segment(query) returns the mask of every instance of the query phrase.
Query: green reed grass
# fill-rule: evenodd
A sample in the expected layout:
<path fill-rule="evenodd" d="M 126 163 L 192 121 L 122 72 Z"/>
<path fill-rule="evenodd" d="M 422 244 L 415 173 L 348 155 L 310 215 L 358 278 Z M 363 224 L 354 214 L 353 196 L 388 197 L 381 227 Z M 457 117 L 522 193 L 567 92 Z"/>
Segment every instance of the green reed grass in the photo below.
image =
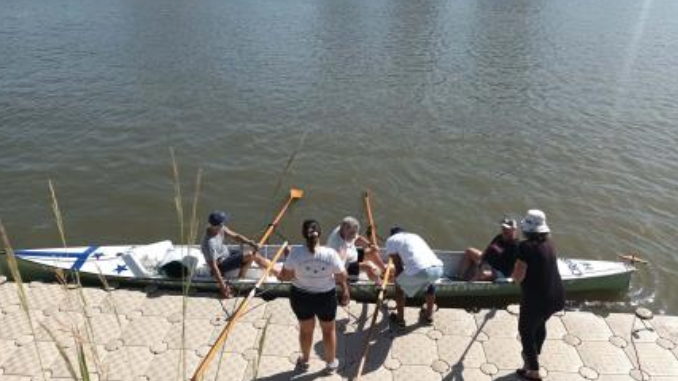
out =
<path fill-rule="evenodd" d="M 179 167 L 175 155 L 174 149 L 170 146 L 170 153 L 171 159 L 174 190 L 174 203 L 179 225 L 179 242 L 184 244 L 185 249 L 184 256 L 190 252 L 190 248 L 194 245 L 197 239 L 198 229 L 198 221 L 197 214 L 202 178 L 202 169 L 199 168 L 197 172 L 191 210 L 190 218 L 186 223 L 184 210 Z M 180 355 L 180 361 L 177 378 L 179 380 L 187 378 L 187 360 L 185 351 L 186 335 L 186 316 L 188 312 L 188 298 L 192 285 L 192 273 L 186 274 L 182 271 L 182 315 Z M 186 224 L 189 228 L 186 230 Z"/>
<path fill-rule="evenodd" d="M 30 327 L 33 337 L 36 338 L 36 333 L 30 309 L 29 301 L 26 292 L 25 287 L 13 249 L 11 245 L 3 223 L 0 220 L 0 233 L 5 249 L 7 260 L 9 270 L 17 286 L 17 290 L 20 302 L 21 308 L 25 315 Z M 40 368 L 40 373 L 43 380 L 46 380 L 44 372 L 44 362 L 38 346 L 37 340 L 33 340 L 34 345 Z"/>

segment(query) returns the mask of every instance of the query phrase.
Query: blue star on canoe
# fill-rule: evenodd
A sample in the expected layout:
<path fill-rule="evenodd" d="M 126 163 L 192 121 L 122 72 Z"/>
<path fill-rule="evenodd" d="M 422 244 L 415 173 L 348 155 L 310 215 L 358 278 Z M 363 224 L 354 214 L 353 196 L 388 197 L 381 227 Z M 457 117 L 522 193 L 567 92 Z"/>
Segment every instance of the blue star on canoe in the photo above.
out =
<path fill-rule="evenodd" d="M 116 272 L 119 274 L 120 274 L 124 271 L 128 270 L 126 265 L 117 265 L 117 267 L 113 270 Z"/>

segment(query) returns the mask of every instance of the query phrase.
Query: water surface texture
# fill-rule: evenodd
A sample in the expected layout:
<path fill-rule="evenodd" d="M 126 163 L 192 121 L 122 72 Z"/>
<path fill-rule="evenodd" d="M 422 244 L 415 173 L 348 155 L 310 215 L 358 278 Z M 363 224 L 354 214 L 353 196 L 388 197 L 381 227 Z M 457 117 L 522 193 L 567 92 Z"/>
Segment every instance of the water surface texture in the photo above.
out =
<path fill-rule="evenodd" d="M 370 188 L 381 236 L 396 223 L 425 236 L 435 248 L 460 248 L 485 245 L 498 229 L 497 221 L 505 214 L 518 217 L 531 207 L 546 210 L 560 255 L 597 259 L 614 259 L 618 253 L 638 252 L 652 263 L 635 277 L 630 295 L 613 306 L 645 305 L 657 312 L 678 313 L 678 237 L 676 233 L 678 154 L 675 148 L 678 113 L 678 2 L 670 0 L 457 0 L 117 0 L 98 2 L 78 0 L 1 0 L 0 7 L 0 216 L 15 247 L 60 246 L 46 182 L 54 182 L 70 245 L 140 243 L 179 238 L 169 146 L 175 149 L 188 216 L 197 170 L 203 170 L 198 215 L 219 207 L 233 213 L 233 229 L 256 237 L 267 225 L 292 185 L 308 192 L 284 220 L 280 235 L 297 241 L 302 219 L 315 216 L 328 229 L 346 213 L 363 218 L 360 193 Z"/>

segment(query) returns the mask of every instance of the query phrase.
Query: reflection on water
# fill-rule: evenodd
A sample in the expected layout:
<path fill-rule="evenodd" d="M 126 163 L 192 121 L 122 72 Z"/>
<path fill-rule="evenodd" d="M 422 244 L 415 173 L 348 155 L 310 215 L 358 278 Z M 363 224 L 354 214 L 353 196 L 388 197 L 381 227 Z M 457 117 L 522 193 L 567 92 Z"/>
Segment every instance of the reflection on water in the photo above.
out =
<path fill-rule="evenodd" d="M 678 299 L 669 292 L 678 286 L 674 228 L 677 158 L 674 124 L 677 117 L 678 77 L 673 73 L 678 61 L 676 2 L 670 0 L 573 2 L 489 1 L 276 1 L 210 0 L 197 3 L 119 0 L 104 3 L 5 0 L 0 17 L 0 213 L 16 247 L 54 246 L 59 241 L 50 210 L 46 179 L 55 181 L 70 244 L 144 243 L 178 236 L 168 147 L 176 148 L 187 201 L 198 168 L 204 169 L 199 214 L 220 207 L 234 214 L 234 228 L 251 236 L 263 231 L 290 186 L 302 187 L 308 193 L 284 220 L 279 234 L 296 241 L 301 220 L 313 216 L 328 228 L 346 214 L 361 215 L 361 191 L 373 190 L 377 222 L 382 234 L 395 222 L 424 235 L 434 247 L 455 249 L 484 245 L 497 231 L 497 220 L 506 214 L 519 218 L 529 207 L 545 209 L 561 255 L 608 260 L 621 253 L 639 252 L 653 263 L 635 275 L 628 301 L 619 301 L 624 308 L 642 304 L 656 311 L 678 313 Z M 282 190 L 271 195 L 282 180 Z"/>

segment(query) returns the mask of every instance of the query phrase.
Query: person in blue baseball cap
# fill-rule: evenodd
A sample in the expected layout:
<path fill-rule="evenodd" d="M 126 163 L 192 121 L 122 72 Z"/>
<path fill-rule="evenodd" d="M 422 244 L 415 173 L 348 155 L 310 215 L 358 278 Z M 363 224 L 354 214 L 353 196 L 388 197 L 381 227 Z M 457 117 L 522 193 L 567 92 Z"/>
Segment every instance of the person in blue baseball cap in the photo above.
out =
<path fill-rule="evenodd" d="M 266 268 L 270 262 L 258 253 L 260 247 L 256 242 L 230 229 L 225 225 L 231 217 L 224 211 L 217 210 L 210 213 L 208 220 L 208 226 L 205 231 L 201 244 L 201 250 L 210 269 L 212 274 L 216 281 L 224 298 L 230 298 L 232 295 L 232 290 L 229 284 L 224 280 L 224 274 L 235 269 L 239 269 L 239 277 L 242 278 L 246 273 L 253 261 L 261 268 Z M 226 243 L 227 238 L 239 243 L 249 245 L 253 250 L 245 252 L 234 251 L 229 249 Z M 274 268 L 271 273 L 276 274 L 276 270 Z"/>

